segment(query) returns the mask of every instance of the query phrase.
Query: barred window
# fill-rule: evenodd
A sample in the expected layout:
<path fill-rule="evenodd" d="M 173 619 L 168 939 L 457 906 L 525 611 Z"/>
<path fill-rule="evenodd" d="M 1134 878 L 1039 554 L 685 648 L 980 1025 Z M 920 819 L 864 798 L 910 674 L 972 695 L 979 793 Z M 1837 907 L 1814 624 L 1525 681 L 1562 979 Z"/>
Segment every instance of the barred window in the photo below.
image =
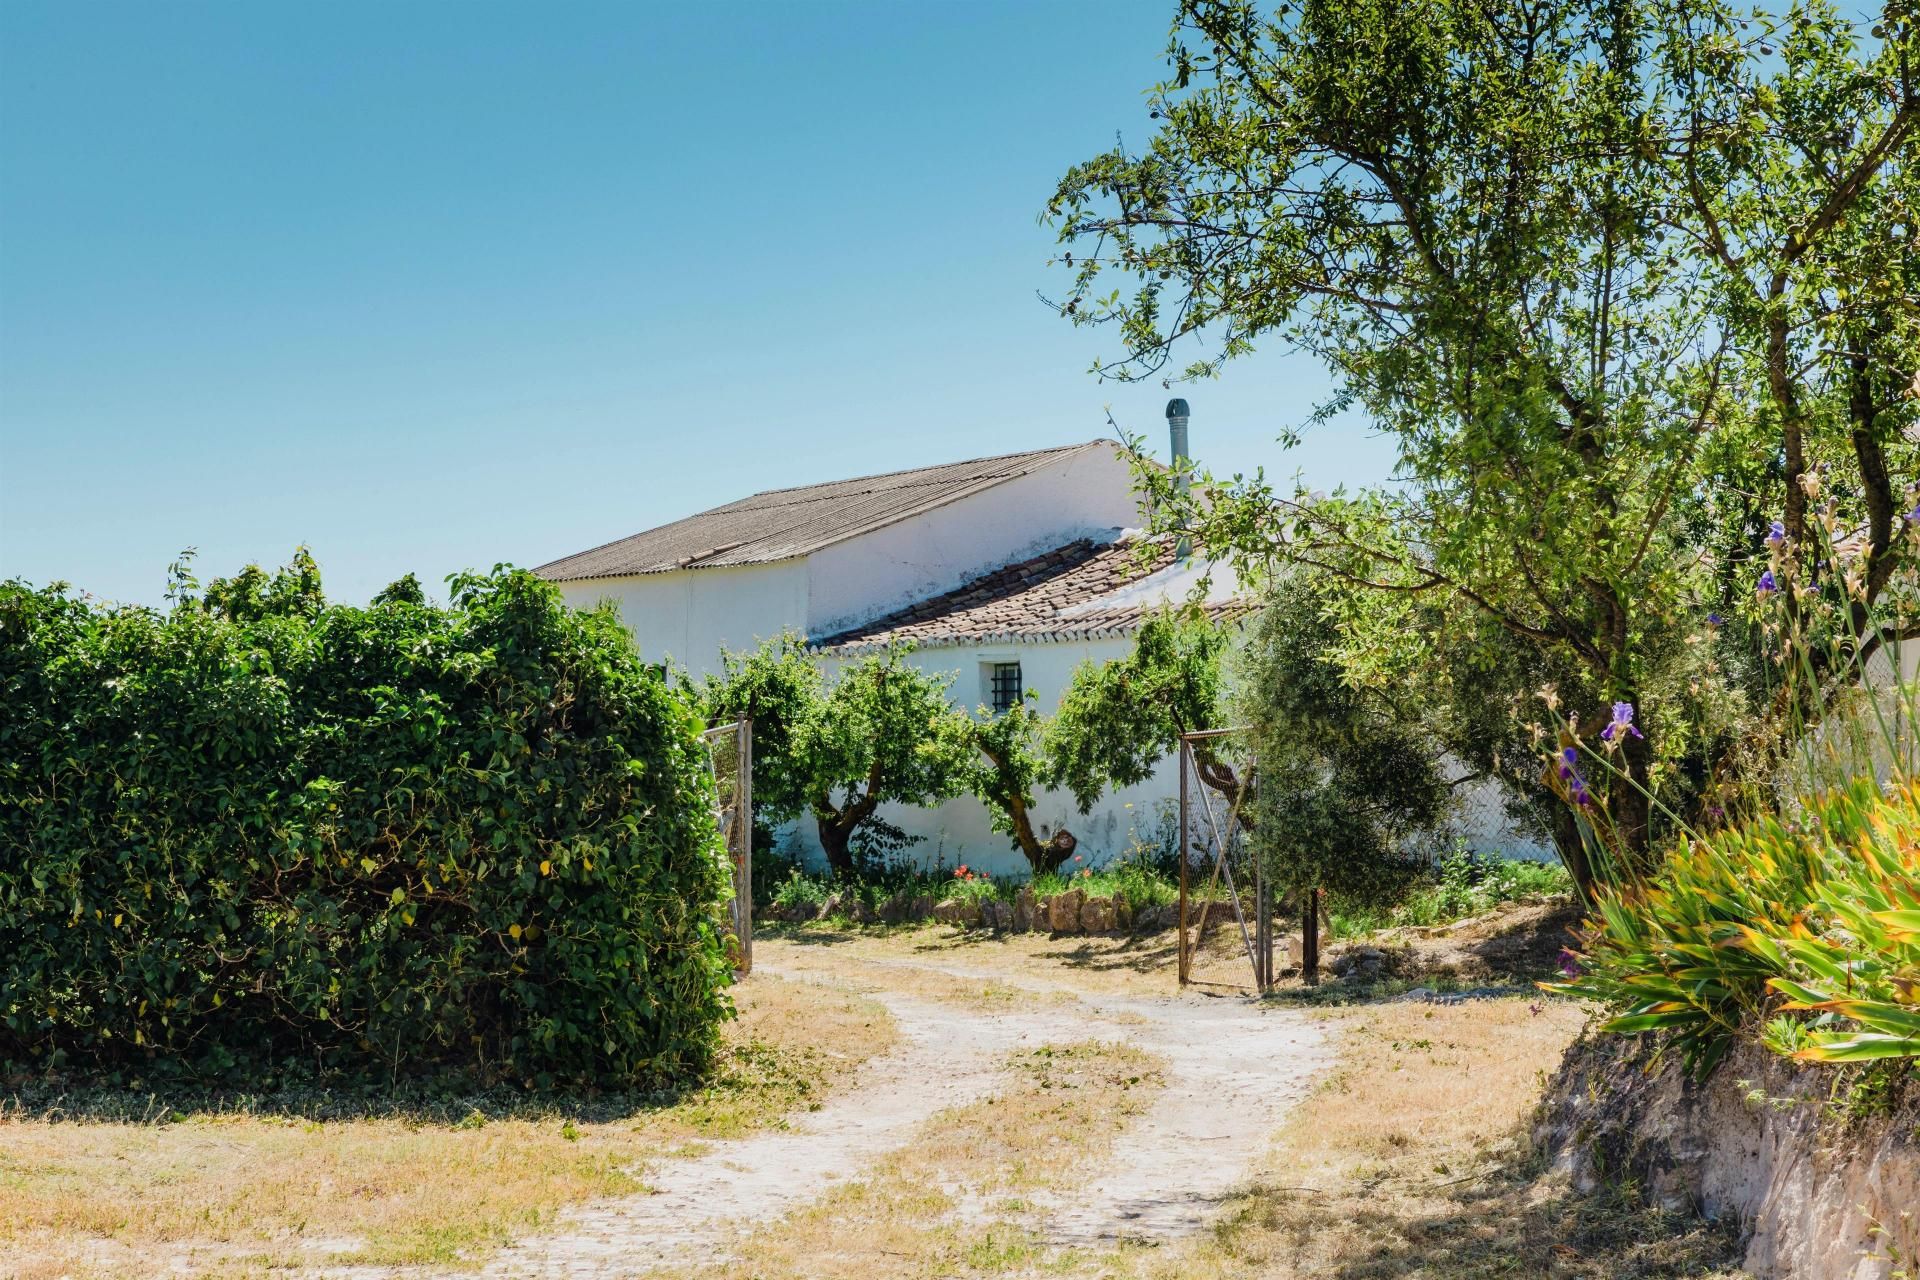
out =
<path fill-rule="evenodd" d="M 996 713 L 1005 712 L 1021 701 L 1023 691 L 1021 666 L 1018 662 L 993 664 L 991 672 L 991 705 Z"/>

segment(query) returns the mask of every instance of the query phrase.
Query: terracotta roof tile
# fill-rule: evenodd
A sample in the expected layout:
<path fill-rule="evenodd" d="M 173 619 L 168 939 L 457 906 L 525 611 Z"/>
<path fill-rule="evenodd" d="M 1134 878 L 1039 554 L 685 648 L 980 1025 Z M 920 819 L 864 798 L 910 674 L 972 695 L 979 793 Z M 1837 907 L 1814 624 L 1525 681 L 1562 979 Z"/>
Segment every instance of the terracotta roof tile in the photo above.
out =
<path fill-rule="evenodd" d="M 1117 599 L 1111 607 L 1099 608 L 1097 603 L 1151 573 L 1174 565 L 1173 546 L 1160 544 L 1149 567 L 1142 568 L 1137 538 L 1101 544 L 1082 539 L 987 574 L 946 593 L 926 599 L 874 621 L 816 641 L 816 649 L 866 650 L 904 641 L 926 648 L 986 642 L 1083 638 L 1122 634 L 1137 628 L 1146 610 L 1142 603 Z M 1205 606 L 1210 616 L 1220 620 L 1244 614 L 1250 606 L 1242 600 L 1214 601 Z"/>

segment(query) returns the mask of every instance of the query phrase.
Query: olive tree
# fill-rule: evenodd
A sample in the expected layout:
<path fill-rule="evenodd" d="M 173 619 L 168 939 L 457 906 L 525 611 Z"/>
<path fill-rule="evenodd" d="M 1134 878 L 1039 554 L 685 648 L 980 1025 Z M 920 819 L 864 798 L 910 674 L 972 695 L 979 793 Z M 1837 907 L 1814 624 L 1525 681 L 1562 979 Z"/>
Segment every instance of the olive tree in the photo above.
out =
<path fill-rule="evenodd" d="M 1451 791 L 1442 768 L 1442 753 L 1428 726 L 1429 708 L 1419 689 L 1405 685 L 1389 690 L 1351 683 L 1339 655 L 1341 633 L 1310 573 L 1280 577 L 1264 594 L 1237 659 L 1236 709 L 1259 764 L 1259 786 L 1253 799 L 1250 838 L 1276 889 L 1308 895 L 1307 929 L 1318 928 L 1311 892 L 1323 888 L 1350 898 L 1381 904 L 1398 899 L 1419 868 L 1405 853 L 1408 839 L 1431 831 L 1450 811 Z"/>

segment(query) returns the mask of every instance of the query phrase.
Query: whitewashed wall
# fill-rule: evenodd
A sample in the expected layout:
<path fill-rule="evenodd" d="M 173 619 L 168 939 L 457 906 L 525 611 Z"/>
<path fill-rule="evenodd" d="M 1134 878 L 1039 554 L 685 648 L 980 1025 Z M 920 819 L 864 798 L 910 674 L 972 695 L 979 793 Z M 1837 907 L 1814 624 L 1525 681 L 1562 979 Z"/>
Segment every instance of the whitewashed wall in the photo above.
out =
<path fill-rule="evenodd" d="M 953 589 L 989 571 L 1086 537 L 1110 537 L 1114 531 L 1142 523 L 1128 468 L 1117 448 L 1100 448 L 1072 454 L 1030 474 L 1006 481 L 913 518 L 824 548 L 807 557 L 809 580 L 808 634 L 820 638 L 872 620 L 910 604 Z"/>
<path fill-rule="evenodd" d="M 807 619 L 808 572 L 805 560 L 798 559 L 763 565 L 703 568 L 616 578 L 557 583 L 569 605 L 584 608 L 611 599 L 634 636 L 638 652 L 649 661 L 670 660 L 696 677 L 718 670 L 721 649 L 747 650 L 787 629 L 804 633 Z"/>

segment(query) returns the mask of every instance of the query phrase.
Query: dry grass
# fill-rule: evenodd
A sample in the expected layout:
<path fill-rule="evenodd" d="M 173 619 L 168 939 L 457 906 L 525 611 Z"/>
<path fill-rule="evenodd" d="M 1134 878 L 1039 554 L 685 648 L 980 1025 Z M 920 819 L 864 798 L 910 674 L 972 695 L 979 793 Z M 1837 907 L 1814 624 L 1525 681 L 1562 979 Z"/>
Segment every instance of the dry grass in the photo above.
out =
<path fill-rule="evenodd" d="M 251 1114 L 204 1115 L 156 1125 L 55 1120 L 0 1112 L 0 1277 L 152 1274 L 163 1257 L 190 1258 L 193 1273 L 240 1274 L 301 1262 L 438 1262 L 480 1251 L 543 1225 L 565 1204 L 638 1189 L 639 1166 L 701 1139 L 730 1137 L 782 1121 L 784 1114 L 819 1099 L 861 1061 L 892 1046 L 896 1032 L 883 1008 L 856 995 L 758 977 L 736 990 L 741 1016 L 729 1029 L 725 1068 L 710 1088 L 678 1102 L 588 1124 L 560 1117 L 481 1119 L 451 1126 L 392 1118 L 321 1122 Z"/>
<path fill-rule="evenodd" d="M 784 968 L 833 976 L 837 981 L 883 983 L 888 989 L 991 1007 L 995 1001 L 1032 1001 L 1048 990 L 1057 998 L 1083 995 L 1112 996 L 1172 995 L 1175 991 L 1176 934 L 1170 930 L 1134 937 L 992 933 L 935 925 L 839 930 L 820 925 L 771 927 L 756 938 L 756 947 Z M 1195 990 L 1234 994 L 1251 993 L 1251 969 L 1238 931 L 1229 914 L 1212 924 L 1194 965 Z M 937 971 L 943 967 L 964 971 L 996 971 L 1008 974 L 1008 983 L 977 982 L 969 986 Z M 905 969 L 876 970 L 872 965 L 906 960 L 923 969 L 920 975 Z"/>
<path fill-rule="evenodd" d="M 874 1280 L 995 1274 L 1035 1264 L 1045 1252 L 1023 1221 L 1030 1216 L 1027 1198 L 1044 1189 L 1067 1186 L 1091 1173 L 1117 1136 L 1148 1108 L 1162 1082 L 1157 1059 L 1136 1048 L 1104 1041 L 1042 1046 L 1013 1056 L 1015 1084 L 997 1097 L 938 1115 L 911 1141 L 854 1183 L 834 1189 L 807 1208 L 749 1237 L 724 1264 L 702 1264 L 697 1274 L 756 1280 Z"/>
<path fill-rule="evenodd" d="M 1282 1131 L 1261 1176 L 1234 1204 L 1213 1238 L 1177 1251 L 1124 1251 L 1098 1261 L 1097 1273 L 1143 1280 L 1272 1278 L 1479 1280 L 1496 1276 L 1627 1280 L 1631 1277 L 1735 1276 L 1733 1243 L 1723 1231 L 1643 1206 L 1627 1187 L 1600 1197 L 1572 1195 L 1529 1150 L 1524 1134 L 1550 1070 L 1585 1018 L 1576 1006 L 1519 999 L 1441 1006 L 1412 1003 L 1369 1006 L 1335 1016 L 1345 1025 L 1339 1066 Z"/>

